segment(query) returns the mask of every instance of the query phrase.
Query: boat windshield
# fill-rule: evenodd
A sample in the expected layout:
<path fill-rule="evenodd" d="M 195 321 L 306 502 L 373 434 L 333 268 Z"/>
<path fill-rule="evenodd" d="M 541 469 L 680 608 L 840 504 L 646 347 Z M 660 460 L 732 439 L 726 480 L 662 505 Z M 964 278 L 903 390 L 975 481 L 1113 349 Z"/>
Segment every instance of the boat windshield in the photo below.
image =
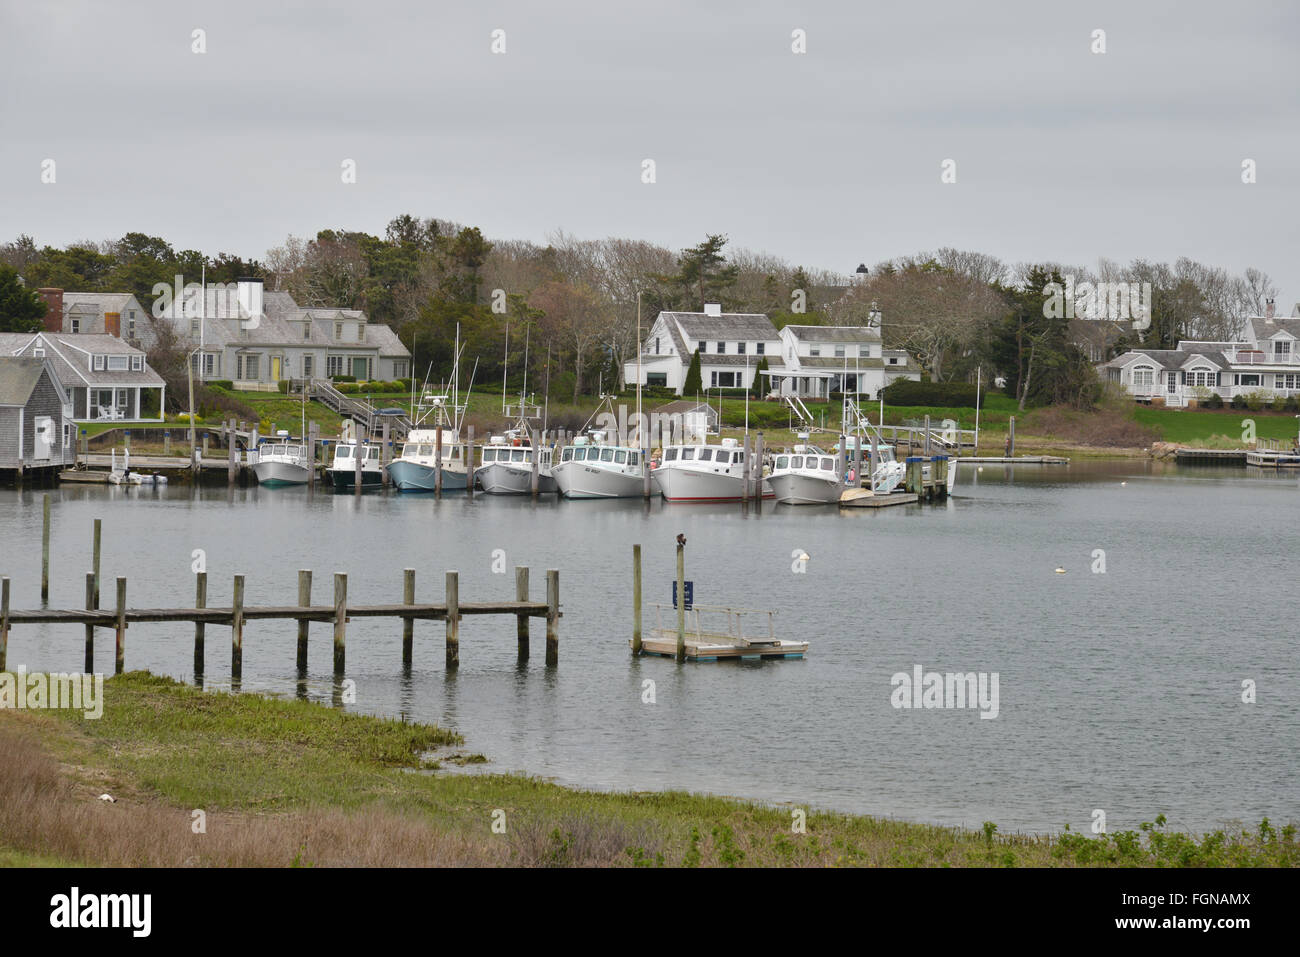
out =
<path fill-rule="evenodd" d="M 618 450 L 615 457 L 617 464 L 626 464 L 627 460 L 627 452 L 624 450 Z"/>
<path fill-rule="evenodd" d="M 353 446 L 341 445 L 336 448 L 336 458 L 341 459 L 348 459 L 352 458 L 353 452 Z"/>
<path fill-rule="evenodd" d="M 790 457 L 786 455 L 777 456 L 775 467 L 777 469 L 787 469 L 789 466 Z"/>
<path fill-rule="evenodd" d="M 523 449 L 514 449 L 511 454 L 512 461 L 517 462 L 524 462 L 526 458 L 526 451 Z"/>
<path fill-rule="evenodd" d="M 670 448 L 665 451 L 663 458 L 663 461 L 675 461 L 678 455 L 678 450 L 675 448 Z"/>
<path fill-rule="evenodd" d="M 694 459 L 696 450 L 693 448 L 684 448 L 682 450 L 681 457 L 683 461 L 689 461 Z"/>
<path fill-rule="evenodd" d="M 615 449 L 608 447 L 606 447 L 601 450 L 600 460 L 603 462 L 614 462 Z"/>
<path fill-rule="evenodd" d="M 703 448 L 698 450 L 698 461 L 711 461 L 713 456 L 713 450 L 708 448 Z"/>
<path fill-rule="evenodd" d="M 804 458 L 801 454 L 797 456 L 793 456 L 791 460 L 791 468 L 798 469 L 803 467 Z"/>
<path fill-rule="evenodd" d="M 492 448 L 484 448 L 482 456 L 482 461 L 485 463 L 491 462 L 495 460 L 496 450 Z"/>
<path fill-rule="evenodd" d="M 821 460 L 821 469 L 827 471 L 835 471 L 835 459 L 828 457 L 823 457 Z"/>
<path fill-rule="evenodd" d="M 574 456 L 574 448 L 567 447 L 562 450 L 561 462 L 571 461 Z"/>

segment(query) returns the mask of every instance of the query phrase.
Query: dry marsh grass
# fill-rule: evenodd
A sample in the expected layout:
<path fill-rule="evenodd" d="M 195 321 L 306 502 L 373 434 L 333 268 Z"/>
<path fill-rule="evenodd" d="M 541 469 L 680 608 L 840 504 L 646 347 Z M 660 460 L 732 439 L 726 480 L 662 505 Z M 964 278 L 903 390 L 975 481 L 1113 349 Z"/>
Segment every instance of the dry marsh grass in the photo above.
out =
<path fill-rule="evenodd" d="M 1002 835 L 991 822 L 981 832 L 809 810 L 804 831 L 793 829 L 794 810 L 681 792 L 604 793 L 570 790 L 528 776 L 420 771 L 427 750 L 459 745 L 459 736 L 441 729 L 355 715 L 304 702 L 204 692 L 146 673 L 133 673 L 106 681 L 104 717 L 94 722 L 68 712 L 0 712 L 0 865 L 90 864 L 112 866 L 507 866 L 540 867 L 677 866 L 1288 866 L 1300 862 L 1294 827 L 1275 829 L 1265 820 L 1256 831 L 1195 837 L 1167 831 L 1161 818 L 1137 831 L 1094 838 L 1067 832 L 1056 836 Z M 194 810 L 205 813 L 205 829 L 195 834 Z M 107 791 L 117 803 L 98 800 Z"/>

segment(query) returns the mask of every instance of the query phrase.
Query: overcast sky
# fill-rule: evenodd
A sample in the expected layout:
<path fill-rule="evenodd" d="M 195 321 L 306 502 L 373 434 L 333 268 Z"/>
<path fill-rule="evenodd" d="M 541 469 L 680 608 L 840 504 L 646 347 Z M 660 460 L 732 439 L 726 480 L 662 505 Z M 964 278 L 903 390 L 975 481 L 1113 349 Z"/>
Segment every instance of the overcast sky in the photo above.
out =
<path fill-rule="evenodd" d="M 1252 3 L 861 3 L 557 2 L 133 2 L 0 0 L 0 242 L 24 233 L 53 246 L 144 230 L 182 247 L 259 258 L 286 238 L 334 226 L 378 233 L 401 211 L 477 225 L 490 237 L 544 240 L 556 228 L 584 238 L 638 236 L 678 249 L 721 231 L 737 245 L 836 271 L 943 245 L 979 249 L 1012 262 L 1033 259 L 1095 265 L 1097 258 L 1172 260 L 1184 255 L 1239 272 L 1252 264 L 1272 274 L 1285 312 L 1299 298 L 1300 90 L 1293 56 L 1300 36 L 1300 4 Z M 41 184 L 41 162 L 55 159 L 57 183 Z M 956 160 L 957 183 L 940 183 L 943 160 Z M 1243 185 L 1241 163 L 1256 160 L 1258 183 Z M 657 183 L 641 183 L 642 160 L 655 160 Z M 356 184 L 340 182 L 344 159 L 356 160 Z M 191 53 L 193 30 L 206 30 L 206 54 Z M 806 30 L 806 55 L 791 52 L 794 29 Z M 1094 29 L 1105 29 L 1106 53 L 1090 53 Z M 505 30 L 506 54 L 490 52 L 495 29 Z"/>

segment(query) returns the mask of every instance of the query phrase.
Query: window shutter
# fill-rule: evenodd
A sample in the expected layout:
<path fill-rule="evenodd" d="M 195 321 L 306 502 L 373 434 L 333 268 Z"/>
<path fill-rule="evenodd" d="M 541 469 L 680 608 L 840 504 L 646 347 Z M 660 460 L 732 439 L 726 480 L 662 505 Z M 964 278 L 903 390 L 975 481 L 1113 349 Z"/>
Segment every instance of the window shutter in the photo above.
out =
<path fill-rule="evenodd" d="M 1185 385 L 1186 383 L 1186 371 L 1180 371 L 1180 384 Z"/>

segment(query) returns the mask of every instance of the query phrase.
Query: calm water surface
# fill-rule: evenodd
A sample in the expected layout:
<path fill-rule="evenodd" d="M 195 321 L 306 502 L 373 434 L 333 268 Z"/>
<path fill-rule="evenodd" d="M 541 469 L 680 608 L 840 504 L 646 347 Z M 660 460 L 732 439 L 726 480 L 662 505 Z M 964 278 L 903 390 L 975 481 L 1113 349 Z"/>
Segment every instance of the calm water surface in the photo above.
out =
<path fill-rule="evenodd" d="M 544 595 L 546 567 L 561 569 L 560 667 L 545 668 L 543 624 L 535 620 L 532 661 L 516 664 L 513 618 L 469 618 L 462 623 L 460 672 L 445 673 L 442 624 L 417 622 L 414 669 L 402 675 L 399 622 L 355 619 L 348 628 L 348 677 L 356 681 L 358 710 L 430 721 L 457 729 L 498 770 L 519 770 L 591 788 L 687 789 L 923 821 L 1037 831 L 1088 828 L 1094 807 L 1105 809 L 1111 831 L 1166 813 L 1173 827 L 1201 830 L 1237 821 L 1300 820 L 1300 672 L 1295 653 L 1300 606 L 1292 563 L 1300 550 L 1300 489 L 1296 478 L 1236 469 L 1189 469 L 1139 461 L 1048 467 L 963 466 L 956 497 L 945 505 L 845 512 L 765 506 L 761 516 L 737 508 L 613 502 L 532 502 L 488 497 L 336 496 L 324 490 L 172 487 L 161 491 L 68 486 L 53 492 L 52 606 L 81 606 L 94 517 L 103 517 L 105 595 L 116 575 L 128 576 L 131 606 L 193 603 L 192 550 L 206 552 L 210 604 L 229 604 L 232 574 L 245 574 L 248 604 L 292 604 L 298 568 L 314 569 L 316 602 L 330 601 L 332 573 L 345 570 L 354 602 L 400 601 L 403 567 L 417 568 L 417 596 L 441 601 L 445 569 L 459 569 L 462 601 L 514 598 L 513 565 L 531 566 L 534 595 Z M 687 572 L 699 603 L 778 609 L 777 634 L 811 641 L 805 661 L 692 664 L 629 657 L 631 543 L 643 543 L 646 601 L 669 601 L 676 533 L 687 534 Z M 892 674 L 925 670 L 999 673 L 1000 715 L 983 721 L 976 710 L 897 710 L 890 705 Z M 12 578 L 14 608 L 39 604 L 41 492 L 0 491 L 0 570 Z M 291 695 L 297 690 L 293 622 L 252 622 L 246 626 L 243 688 Z M 128 632 L 127 665 L 193 681 L 191 628 L 140 624 Z M 80 670 L 83 629 L 42 625 L 12 632 L 8 662 L 33 669 Z M 333 695 L 330 626 L 314 624 L 307 695 L 328 702 Z M 208 687 L 229 686 L 228 628 L 208 628 Z M 112 633 L 99 634 L 96 667 L 112 673 Z M 795 548 L 812 556 L 803 575 L 791 571 Z M 1257 703 L 1240 701 L 1245 678 L 1257 684 Z M 1091 573 L 1096 548 L 1105 551 L 1106 574 Z M 646 678 L 655 681 L 655 704 L 641 702 Z M 511 571 L 493 574 L 498 548 Z"/>

